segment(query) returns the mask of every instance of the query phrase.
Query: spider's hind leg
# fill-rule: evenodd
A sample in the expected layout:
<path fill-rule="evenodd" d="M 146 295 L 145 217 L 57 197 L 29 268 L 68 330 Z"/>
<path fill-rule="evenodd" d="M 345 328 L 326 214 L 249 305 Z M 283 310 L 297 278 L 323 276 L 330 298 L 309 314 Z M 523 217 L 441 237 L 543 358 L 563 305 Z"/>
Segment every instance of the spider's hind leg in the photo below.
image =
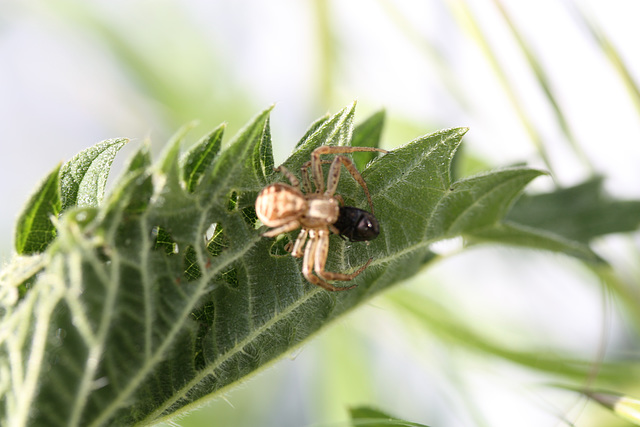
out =
<path fill-rule="evenodd" d="M 327 280 L 349 281 L 359 275 L 369 264 L 372 261 L 370 260 L 363 266 L 356 271 L 348 274 L 325 271 L 326 261 L 328 255 L 329 243 L 329 232 L 326 230 L 319 230 L 308 244 L 313 246 L 309 249 L 309 253 L 305 252 L 305 260 L 304 267 L 306 267 L 306 271 L 305 277 L 312 283 L 331 291 L 339 291 L 353 289 L 357 285 L 337 287 L 328 283 Z M 315 271 L 315 275 L 311 274 L 311 269 Z"/>
<path fill-rule="evenodd" d="M 308 229 L 303 228 L 300 232 L 295 242 L 292 246 L 291 253 L 293 257 L 299 258 L 303 256 L 303 250 L 306 240 L 307 242 Z"/>

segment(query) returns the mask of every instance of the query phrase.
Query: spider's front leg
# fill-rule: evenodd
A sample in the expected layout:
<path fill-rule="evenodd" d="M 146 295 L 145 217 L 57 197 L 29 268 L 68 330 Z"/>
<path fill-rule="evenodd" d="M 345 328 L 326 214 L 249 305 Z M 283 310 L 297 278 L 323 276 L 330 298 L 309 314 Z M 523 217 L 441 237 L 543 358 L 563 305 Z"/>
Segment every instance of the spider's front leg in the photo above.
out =
<path fill-rule="evenodd" d="M 327 191 L 324 190 L 324 180 L 322 168 L 322 163 L 329 163 L 320 159 L 320 156 L 324 154 L 334 154 L 360 152 L 380 152 L 387 153 L 388 151 L 383 149 L 371 147 L 330 146 L 322 146 L 317 148 L 312 152 L 310 162 L 309 162 L 314 183 L 318 192 L 328 195 L 333 195 L 337 189 L 340 173 L 340 167 L 342 163 L 347 170 L 363 189 L 365 193 L 372 212 L 373 214 L 373 207 L 371 198 L 366 183 L 355 166 L 352 160 L 344 156 L 336 156 L 331 163 L 327 185 Z"/>
<path fill-rule="evenodd" d="M 289 232 L 294 230 L 300 227 L 300 223 L 295 220 L 290 222 L 289 222 L 282 225 L 274 228 L 262 234 L 263 237 L 275 237 L 281 234 Z"/>

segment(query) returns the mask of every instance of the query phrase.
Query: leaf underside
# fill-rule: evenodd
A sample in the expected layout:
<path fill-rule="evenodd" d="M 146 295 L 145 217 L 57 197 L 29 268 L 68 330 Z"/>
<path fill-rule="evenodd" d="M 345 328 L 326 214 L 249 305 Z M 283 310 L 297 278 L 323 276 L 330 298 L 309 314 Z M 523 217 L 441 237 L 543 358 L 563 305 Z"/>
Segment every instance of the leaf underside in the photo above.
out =
<path fill-rule="evenodd" d="M 308 283 L 301 274 L 301 262 L 283 251 L 284 244 L 295 239 L 296 231 L 278 239 L 263 238 L 253 205 L 256 195 L 267 183 L 285 180 L 273 171 L 268 109 L 258 115 L 221 151 L 222 127 L 215 130 L 180 158 L 180 137 L 170 144 L 157 164 L 151 164 L 148 146 L 143 145 L 133 157 L 111 193 L 91 216 L 73 206 L 85 204 L 62 184 L 63 204 L 68 211 L 60 217 L 54 244 L 42 254 L 45 266 L 20 301 L 3 297 L 0 312 L 7 331 L 1 338 L 0 370 L 12 373 L 9 386 L 2 390 L 1 416 L 10 425 L 82 426 L 152 424 L 214 396 L 293 349 L 331 321 L 394 284 L 415 274 L 434 256 L 428 247 L 437 240 L 462 235 L 470 239 L 500 241 L 568 252 L 586 259 L 592 255 L 587 247 L 527 228 L 528 237 L 536 236 L 535 243 L 521 238 L 525 228 L 502 220 L 527 183 L 543 172 L 527 168 L 511 168 L 451 183 L 450 165 L 466 129 L 450 129 L 427 135 L 372 160 L 362 172 L 369 188 L 381 228 L 380 237 L 369 243 L 348 243 L 332 235 L 327 271 L 351 272 L 372 258 L 370 266 L 350 283 L 358 286 L 351 291 L 331 293 Z M 318 145 L 347 145 L 351 142 L 355 104 L 314 123 L 284 165 L 296 173 Z M 362 189 L 345 172 L 337 189 L 347 205 L 367 208 Z M 370 135 L 377 144 L 382 115 L 369 122 L 373 132 L 363 133 L 366 128 L 356 128 L 356 135 Z M 101 180 L 88 203 L 91 207 L 101 200 Z"/>

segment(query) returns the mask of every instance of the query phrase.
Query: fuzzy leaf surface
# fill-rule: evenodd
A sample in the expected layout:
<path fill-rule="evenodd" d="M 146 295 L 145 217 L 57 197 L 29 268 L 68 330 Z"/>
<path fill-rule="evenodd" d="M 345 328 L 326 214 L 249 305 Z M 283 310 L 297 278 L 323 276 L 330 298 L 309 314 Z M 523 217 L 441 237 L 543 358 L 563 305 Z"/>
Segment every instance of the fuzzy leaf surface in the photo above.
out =
<path fill-rule="evenodd" d="M 103 141 L 88 149 L 84 150 L 65 163 L 60 171 L 60 182 L 62 206 L 62 212 L 73 206 L 86 207 L 97 207 L 103 198 L 106 184 L 111 165 L 117 153 L 129 140 L 120 138 Z"/>

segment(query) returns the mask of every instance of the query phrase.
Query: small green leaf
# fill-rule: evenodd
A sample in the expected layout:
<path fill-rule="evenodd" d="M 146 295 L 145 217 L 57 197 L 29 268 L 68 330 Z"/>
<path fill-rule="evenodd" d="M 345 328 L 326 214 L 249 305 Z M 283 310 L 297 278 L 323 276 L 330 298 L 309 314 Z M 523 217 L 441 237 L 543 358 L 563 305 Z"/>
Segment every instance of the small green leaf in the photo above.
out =
<path fill-rule="evenodd" d="M 212 165 L 214 160 L 219 153 L 224 132 L 226 125 L 221 125 L 215 129 L 195 144 L 186 154 L 183 161 L 183 177 L 188 191 L 193 192 L 200 181 L 201 176 L 206 173 L 208 168 Z"/>
<path fill-rule="evenodd" d="M 436 211 L 433 232 L 454 235 L 462 234 L 471 242 L 479 242 L 488 241 L 561 252 L 592 262 L 601 262 L 600 258 L 586 245 L 578 241 L 573 241 L 549 231 L 503 220 L 526 185 L 534 178 L 545 173 L 538 170 L 521 167 L 516 167 L 461 180 L 452 186 L 450 193 L 444 197 L 438 207 L 448 214 L 441 215 Z M 450 212 L 461 211 L 459 216 L 451 216 Z"/>
<path fill-rule="evenodd" d="M 118 151 L 129 141 L 121 138 L 107 140 L 97 144 L 81 152 L 65 163 L 60 172 L 60 183 L 62 206 L 62 212 L 73 206 L 84 207 L 97 207 L 102 200 L 111 165 Z"/>
<path fill-rule="evenodd" d="M 452 185 L 447 193 L 442 198 L 432 216 L 430 233 L 437 235 L 446 235 L 453 236 L 468 233 L 489 227 L 500 221 L 509 209 L 514 200 L 531 180 L 545 173 L 538 170 L 526 168 L 513 168 L 488 173 L 461 180 Z"/>
<path fill-rule="evenodd" d="M 242 129 L 229 145 L 229 147 L 221 153 L 210 172 L 205 178 L 210 185 L 211 181 L 220 179 L 224 181 L 225 185 L 221 186 L 215 186 L 219 189 L 229 189 L 230 187 L 254 189 L 262 183 L 257 177 L 263 173 L 255 169 L 257 166 L 250 154 L 254 153 L 255 147 L 263 142 L 265 131 L 268 131 L 268 121 L 269 115 L 273 107 L 269 107 L 258 115 L 247 125 Z"/>
<path fill-rule="evenodd" d="M 354 427 L 427 427 L 426 425 L 405 421 L 391 416 L 377 409 L 366 406 L 359 406 L 361 407 L 350 408 L 351 425 Z"/>
<path fill-rule="evenodd" d="M 56 229 L 50 218 L 57 217 L 61 210 L 61 204 L 59 188 L 59 180 L 60 164 L 42 181 L 40 186 L 33 195 L 20 215 L 16 224 L 15 243 L 16 253 L 23 255 L 33 254 L 43 252 L 46 248 L 54 239 L 56 235 Z"/>
<path fill-rule="evenodd" d="M 262 185 L 267 185 L 271 177 L 274 173 L 274 163 L 271 138 L 270 125 L 269 118 L 265 124 L 264 129 L 260 143 L 255 146 L 253 155 L 254 161 L 254 169 L 258 174 L 258 179 Z"/>
<path fill-rule="evenodd" d="M 105 204 L 106 218 L 108 218 L 110 213 L 116 212 L 120 215 L 121 209 L 129 215 L 138 215 L 144 212 L 148 207 L 153 191 L 153 186 L 150 177 L 151 157 L 149 144 L 145 142 L 130 160 L 125 168 L 125 172 L 116 184 L 115 188 L 111 191 L 108 199 Z"/>
<path fill-rule="evenodd" d="M 177 176 L 180 170 L 185 167 L 189 168 L 191 165 L 180 162 L 180 152 L 185 138 L 191 129 L 196 126 L 196 122 L 191 122 L 184 125 L 172 136 L 160 155 L 160 158 L 158 162 L 160 171 L 167 175 L 171 175 L 171 182 L 177 184 L 181 183 Z M 205 140 L 206 142 L 207 137 L 205 137 L 200 141 Z"/>
<path fill-rule="evenodd" d="M 145 141 L 127 163 L 124 169 L 126 174 L 134 173 L 138 173 L 141 171 L 145 171 L 151 164 L 151 157 L 149 143 L 148 141 Z"/>
<path fill-rule="evenodd" d="M 380 110 L 372 115 L 364 121 L 354 127 L 351 146 L 368 147 L 380 147 L 380 142 L 385 119 L 385 110 Z M 363 152 L 354 157 L 354 161 L 358 169 L 362 171 L 369 162 L 379 155 L 379 152 Z"/>

